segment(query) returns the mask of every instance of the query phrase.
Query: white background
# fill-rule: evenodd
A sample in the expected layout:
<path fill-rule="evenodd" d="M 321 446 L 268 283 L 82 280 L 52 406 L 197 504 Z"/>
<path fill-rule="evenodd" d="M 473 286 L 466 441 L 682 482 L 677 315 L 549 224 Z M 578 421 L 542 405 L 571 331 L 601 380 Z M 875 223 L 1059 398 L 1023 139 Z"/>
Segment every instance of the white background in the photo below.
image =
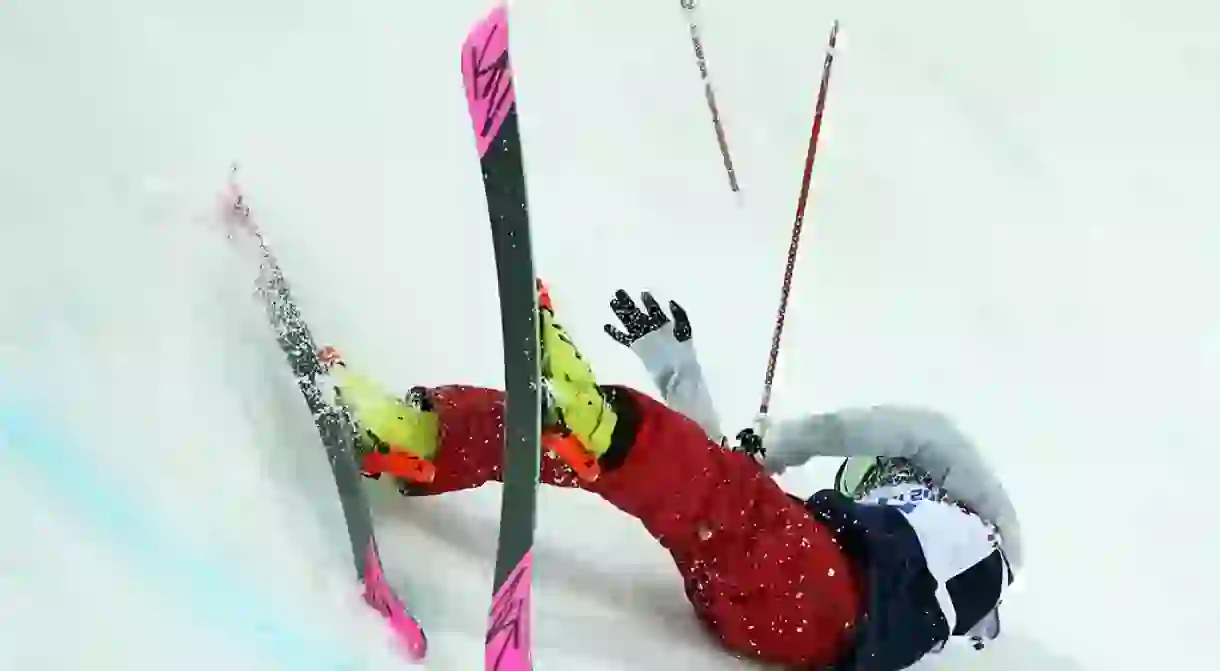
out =
<path fill-rule="evenodd" d="M 699 20 L 743 194 L 728 191 L 678 0 L 520 1 L 511 24 L 537 259 L 569 328 L 606 383 L 648 384 L 633 356 L 601 333 L 613 289 L 651 289 L 686 306 L 727 432 L 746 425 L 757 405 L 827 31 L 836 16 L 843 26 L 774 401 L 778 415 L 881 402 L 920 402 L 951 414 L 981 445 L 1011 490 L 1025 525 L 1028 565 L 1004 607 L 1005 637 L 979 656 L 950 651 L 928 669 L 1206 669 L 1217 651 L 1220 541 L 1208 495 L 1217 474 L 1214 414 L 1220 392 L 1219 233 L 1215 189 L 1220 87 L 1217 9 L 1202 1 L 1060 3 L 704 1 Z M 461 86 L 459 45 L 488 2 L 20 0 L 0 4 L 0 668 L 11 669 L 397 669 L 381 624 L 356 596 L 341 517 L 314 430 L 249 291 L 252 270 L 216 231 L 214 204 L 232 160 L 318 334 L 389 385 L 502 382 L 499 319 L 484 197 Z M 637 523 L 583 492 L 543 491 L 536 551 L 537 669 L 745 669 L 699 632 L 667 556 Z M 406 499 L 371 485 L 389 577 L 431 634 L 431 669 L 479 669 L 498 516 L 499 486 L 427 500 Z M 804 495 L 827 483 L 828 464 L 792 474 L 785 484 Z"/>

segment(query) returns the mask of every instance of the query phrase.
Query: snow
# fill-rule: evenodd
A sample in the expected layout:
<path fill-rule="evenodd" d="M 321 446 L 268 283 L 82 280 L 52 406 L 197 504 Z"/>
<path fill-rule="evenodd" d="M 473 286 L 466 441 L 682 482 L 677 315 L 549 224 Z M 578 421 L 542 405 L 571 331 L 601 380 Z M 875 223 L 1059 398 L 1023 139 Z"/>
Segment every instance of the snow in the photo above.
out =
<path fill-rule="evenodd" d="M 1005 636 L 980 654 L 954 648 L 920 668 L 1077 671 L 1081 669 L 1208 668 L 1217 655 L 1220 549 L 1210 493 L 1219 467 L 1212 414 L 1220 397 L 1220 231 L 1212 188 L 1220 98 L 1216 11 L 1204 2 L 1124 3 L 699 3 L 700 29 L 743 194 L 729 193 L 679 3 L 521 3 L 514 5 L 513 34 L 537 258 L 566 324 L 604 380 L 649 387 L 633 355 L 600 332 L 614 289 L 651 290 L 685 305 L 728 432 L 749 423 L 758 399 L 826 34 L 834 17 L 843 25 L 773 408 L 778 415 L 881 402 L 917 402 L 949 412 L 978 440 L 1009 485 L 1023 519 L 1029 564 L 1004 607 Z M 357 598 L 339 509 L 312 425 L 249 292 L 251 268 L 218 235 L 211 215 L 230 161 L 240 161 L 244 185 L 318 334 L 390 385 L 502 382 L 496 291 L 482 190 L 461 89 L 458 48 L 471 22 L 491 6 L 483 0 L 308 2 L 22 0 L 0 4 L 0 200 L 3 204 L 0 323 L 0 669 L 403 669 L 382 624 Z M 536 666 L 540 669 L 750 669 L 709 642 L 693 621 L 670 560 L 637 523 L 587 493 L 544 490 L 536 552 Z M 388 574 L 430 633 L 429 669 L 479 669 L 494 553 L 499 487 L 412 501 L 369 482 Z M 834 464 L 814 464 L 784 480 L 801 495 L 827 483 Z"/>

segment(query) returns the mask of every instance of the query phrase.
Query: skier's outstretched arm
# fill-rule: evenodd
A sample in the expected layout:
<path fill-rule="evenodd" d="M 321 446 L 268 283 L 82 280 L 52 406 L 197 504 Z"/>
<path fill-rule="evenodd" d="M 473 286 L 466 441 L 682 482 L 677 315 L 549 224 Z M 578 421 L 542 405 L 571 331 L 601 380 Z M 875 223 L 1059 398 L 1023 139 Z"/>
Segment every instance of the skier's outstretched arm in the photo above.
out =
<path fill-rule="evenodd" d="M 927 472 L 934 481 L 986 519 L 995 523 L 1003 534 L 1010 562 L 1018 566 L 1021 562 L 1020 530 L 1014 507 L 1002 484 L 971 441 L 963 435 L 947 417 L 934 411 L 909 406 L 884 405 L 865 408 L 854 408 L 795 419 L 773 421 L 765 436 L 766 455 L 764 465 L 768 472 L 779 473 L 792 466 L 800 465 L 817 456 L 848 457 L 869 456 L 906 458 Z"/>
<path fill-rule="evenodd" d="M 918 408 L 889 405 L 861 408 L 850 408 L 831 413 L 821 413 L 793 419 L 771 420 L 766 433 L 766 469 L 778 474 L 792 466 L 800 466 L 816 456 L 855 457 L 863 456 L 912 458 L 928 445 L 936 445 L 936 453 L 962 453 L 973 452 L 967 441 L 942 414 Z"/>
<path fill-rule="evenodd" d="M 617 341 L 628 347 L 640 358 L 660 393 L 662 400 L 672 409 L 695 421 L 712 441 L 724 443 L 719 416 L 715 408 L 696 354 L 689 320 L 684 310 L 674 300 L 668 303 L 674 319 L 669 319 L 650 292 L 644 292 L 641 297 L 645 310 L 641 310 L 627 293 L 619 289 L 610 304 L 625 329 L 621 330 L 609 324 L 605 326 L 606 332 Z"/>

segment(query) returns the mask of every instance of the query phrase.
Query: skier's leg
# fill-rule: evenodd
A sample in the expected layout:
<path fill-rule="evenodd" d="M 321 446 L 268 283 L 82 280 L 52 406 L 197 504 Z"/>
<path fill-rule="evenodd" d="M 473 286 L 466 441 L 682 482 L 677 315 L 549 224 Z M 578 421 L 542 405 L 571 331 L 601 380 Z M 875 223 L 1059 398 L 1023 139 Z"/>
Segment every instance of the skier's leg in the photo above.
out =
<path fill-rule="evenodd" d="M 787 495 L 750 457 L 722 449 L 693 421 L 645 395 L 628 389 L 599 386 L 591 369 L 556 318 L 548 299 L 541 304 L 542 371 L 555 403 L 558 420 L 596 460 L 601 476 L 582 485 L 639 520 L 671 553 L 685 579 L 687 595 L 702 620 L 732 650 L 768 661 L 795 665 L 828 664 L 838 661 L 848 647 L 861 611 L 855 569 L 826 527 L 811 517 L 800 502 Z"/>
<path fill-rule="evenodd" d="M 700 618 L 729 649 L 782 664 L 831 663 L 841 654 L 854 631 L 860 608 L 854 569 L 823 525 L 813 519 L 801 504 L 786 494 L 752 459 L 710 442 L 697 424 L 637 391 L 616 387 L 602 388 L 617 417 L 613 444 L 599 459 L 602 475 L 592 483 L 581 482 L 565 464 L 544 450 L 542 457 L 542 482 L 555 486 L 584 487 L 639 520 L 671 554 L 684 578 L 686 593 Z M 503 393 L 496 390 L 459 386 L 430 389 L 428 396 L 439 420 L 439 442 L 433 458 L 437 475 L 431 484 L 413 486 L 412 493 L 433 494 L 475 487 L 499 478 L 503 454 Z"/>
<path fill-rule="evenodd" d="M 586 487 L 637 519 L 670 551 L 685 580 L 686 593 L 702 621 L 732 650 L 773 662 L 789 664 L 830 663 L 840 658 L 853 634 L 861 607 L 855 570 L 826 527 L 811 517 L 802 504 L 785 493 L 751 458 L 711 443 L 696 423 L 639 392 L 617 388 L 614 403 L 622 429 L 634 431 L 634 440 L 601 456 L 602 476 Z"/>
<path fill-rule="evenodd" d="M 412 495 L 437 494 L 476 487 L 500 478 L 503 455 L 503 426 L 504 392 L 473 386 L 454 385 L 428 389 L 418 386 L 405 396 L 392 395 L 371 378 L 349 369 L 336 350 L 327 347 L 322 354 L 331 376 L 335 380 L 339 399 L 353 418 L 361 470 L 368 474 L 398 476 L 405 492 Z M 574 474 L 553 456 L 544 453 L 541 461 L 542 481 L 557 486 L 574 486 Z"/>
<path fill-rule="evenodd" d="M 503 435 L 504 395 L 502 391 L 478 387 L 453 385 L 430 389 L 427 393 L 431 411 L 435 413 L 438 421 L 437 446 L 432 461 L 437 471 L 431 483 L 411 485 L 410 494 L 436 494 L 477 487 L 491 481 L 500 481 L 504 450 Z M 541 481 L 546 484 L 565 487 L 579 486 L 575 474 L 561 461 L 544 450 L 541 460 Z"/>
<path fill-rule="evenodd" d="M 591 484 L 580 481 L 568 466 L 544 450 L 541 480 L 548 485 L 587 488 L 639 520 L 670 551 L 684 579 L 687 595 L 701 620 L 733 651 L 776 662 L 794 664 L 834 661 L 853 632 L 860 608 L 854 571 L 826 528 L 811 518 L 802 505 L 782 491 L 753 460 L 709 441 L 699 425 L 637 391 L 609 386 L 586 391 L 605 398 L 616 420 L 599 456 L 601 476 Z M 361 396 L 362 400 L 381 398 L 395 410 L 386 416 L 405 419 L 394 443 L 432 461 L 436 473 L 431 483 L 411 485 L 411 494 L 436 494 L 475 487 L 500 478 L 503 453 L 503 392 L 461 385 L 428 389 L 422 409 L 411 408 L 385 394 Z M 391 422 L 379 433 L 391 436 Z"/>

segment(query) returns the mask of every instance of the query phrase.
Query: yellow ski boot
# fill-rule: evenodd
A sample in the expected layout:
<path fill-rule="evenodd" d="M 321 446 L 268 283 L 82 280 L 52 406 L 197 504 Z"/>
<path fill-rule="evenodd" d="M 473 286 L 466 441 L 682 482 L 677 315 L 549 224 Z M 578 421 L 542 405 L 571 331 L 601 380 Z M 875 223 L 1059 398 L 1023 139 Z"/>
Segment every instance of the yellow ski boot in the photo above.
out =
<path fill-rule="evenodd" d="M 550 398 L 551 423 L 557 426 L 547 430 L 543 437 L 544 447 L 553 451 L 576 472 L 581 479 L 591 483 L 601 474 L 597 459 L 610 448 L 618 416 L 605 398 L 588 363 L 584 360 L 564 328 L 556 321 L 553 307 L 547 288 L 539 281 L 539 304 L 541 356 L 541 374 Z"/>
<path fill-rule="evenodd" d="M 324 347 L 317 357 L 336 384 L 338 400 L 347 410 L 356 426 L 356 447 L 362 472 L 368 477 L 377 478 L 384 472 L 412 483 L 427 483 L 432 481 L 437 471 L 431 461 L 438 447 L 438 416 L 426 408 L 427 403 L 422 393 L 406 399 L 396 397 L 380 388 L 373 380 L 348 369 L 339 352 L 332 347 Z"/>

